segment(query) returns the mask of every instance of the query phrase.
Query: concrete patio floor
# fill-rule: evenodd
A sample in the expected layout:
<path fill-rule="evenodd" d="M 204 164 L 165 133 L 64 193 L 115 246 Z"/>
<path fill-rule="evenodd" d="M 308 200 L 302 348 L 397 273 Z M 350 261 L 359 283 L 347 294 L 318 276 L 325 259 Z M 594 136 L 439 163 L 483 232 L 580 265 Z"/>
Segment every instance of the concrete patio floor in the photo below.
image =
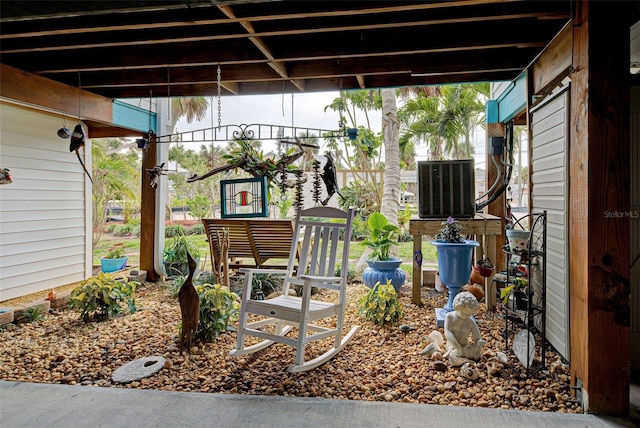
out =
<path fill-rule="evenodd" d="M 37 427 L 159 427 L 258 427 L 262 428 L 277 427 L 364 427 L 458 427 L 471 425 L 475 428 L 488 427 L 566 428 L 575 427 L 633 427 L 638 426 L 629 419 L 597 416 L 588 414 L 570 414 L 430 405 L 272 396 L 260 396 L 161 391 L 150 390 L 25 383 L 0 381 L 0 426 L 8 428 Z M 637 401 L 640 396 L 638 385 L 633 385 L 631 396 L 638 411 Z"/>

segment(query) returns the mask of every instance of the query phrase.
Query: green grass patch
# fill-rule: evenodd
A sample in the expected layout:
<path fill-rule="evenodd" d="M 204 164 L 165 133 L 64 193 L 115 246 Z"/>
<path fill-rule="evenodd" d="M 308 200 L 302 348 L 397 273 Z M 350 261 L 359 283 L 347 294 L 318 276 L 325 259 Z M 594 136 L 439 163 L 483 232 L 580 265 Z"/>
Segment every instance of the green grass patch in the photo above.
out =
<path fill-rule="evenodd" d="M 93 265 L 100 265 L 100 260 L 114 244 L 121 243 L 125 244 L 125 252 L 129 257 L 128 266 L 139 266 L 139 259 L 140 241 L 139 237 L 124 237 L 105 234 L 94 250 L 93 255 Z M 400 243 L 398 247 L 398 256 L 403 259 L 402 269 L 406 271 L 411 279 L 413 264 L 413 241 Z M 203 270 L 211 270 L 209 246 L 205 235 L 194 235 L 190 237 L 200 250 L 202 255 Z M 423 266 L 426 264 L 437 264 L 437 255 L 435 247 L 431 246 L 428 241 L 424 241 L 422 245 L 423 259 Z M 359 260 L 366 247 L 360 244 L 360 241 L 352 241 L 350 247 L 350 260 Z"/>

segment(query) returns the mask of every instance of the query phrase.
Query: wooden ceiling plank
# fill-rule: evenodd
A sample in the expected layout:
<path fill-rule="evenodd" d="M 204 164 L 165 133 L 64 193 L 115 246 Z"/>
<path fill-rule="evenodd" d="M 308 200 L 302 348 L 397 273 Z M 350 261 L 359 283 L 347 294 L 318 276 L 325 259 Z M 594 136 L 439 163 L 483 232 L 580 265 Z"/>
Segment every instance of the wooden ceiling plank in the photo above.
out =
<path fill-rule="evenodd" d="M 157 44 L 171 44 L 204 41 L 225 40 L 256 37 L 260 38 L 280 36 L 293 36 L 307 34 L 336 33 L 384 29 L 397 29 L 398 23 L 380 23 L 373 24 L 341 26 L 318 28 L 308 28 L 278 31 L 258 32 L 252 34 L 246 33 L 223 34 L 215 35 L 179 37 L 170 37 L 127 41 L 80 43 L 72 45 L 66 44 L 62 46 L 45 46 L 39 47 L 33 46 L 16 49 L 4 48 L 0 50 L 1 55 L 31 52 L 42 52 L 66 50 L 91 49 L 110 47 L 143 46 L 150 43 Z M 480 22 L 487 22 L 488 17 L 470 17 L 466 19 L 454 18 L 430 21 L 420 20 L 401 23 L 404 28 L 438 25 Z M 492 17 L 491 21 L 496 21 L 494 25 L 499 26 L 501 21 L 536 17 L 534 13 L 524 15 L 508 15 Z"/>
<path fill-rule="evenodd" d="M 391 50 L 378 52 L 345 54 L 341 51 L 333 55 L 325 54 L 314 56 L 286 57 L 280 60 L 288 63 L 317 60 L 334 60 L 368 58 L 377 58 L 389 56 L 411 56 L 437 53 L 458 52 L 462 54 L 474 51 L 491 50 L 498 50 L 512 48 L 524 49 L 529 48 L 541 48 L 545 46 L 544 42 L 533 42 L 529 43 L 517 42 L 505 44 L 489 44 L 453 46 L 438 48 L 403 50 Z M 134 54 L 130 54 L 131 59 L 126 66 L 98 66 L 100 63 L 99 59 L 94 59 L 93 63 L 76 64 L 72 67 L 66 67 L 64 62 L 59 69 L 36 69 L 24 63 L 22 67 L 35 73 L 46 74 L 87 72 L 147 70 L 159 68 L 166 68 L 167 64 L 157 62 L 158 57 L 154 51 L 141 53 L 134 58 L 140 63 L 132 63 Z M 269 62 L 267 58 L 259 59 L 249 59 L 242 57 L 219 60 L 219 56 L 214 52 L 210 56 L 216 58 L 216 61 L 194 61 L 188 64 L 181 63 L 180 68 L 194 68 L 208 66 L 215 66 L 252 65 Z M 39 64 L 51 64 L 51 61 L 41 57 Z M 180 63 L 179 58 L 174 58 L 175 63 Z M 193 52 L 193 48 L 187 51 Z M 87 57 L 87 61 L 93 60 Z M 172 69 L 179 66 L 171 66 Z M 123 55 L 127 57 L 126 51 Z"/>
<path fill-rule="evenodd" d="M 281 77 L 289 79 L 285 64 L 276 60 L 268 46 L 264 42 L 261 37 L 248 37 L 251 41 L 269 61 L 268 63 Z M 219 9 L 228 17 L 233 19 L 236 18 L 230 6 L 226 5 L 218 5 Z M 244 20 L 239 22 L 248 34 L 255 34 L 255 32 L 251 22 Z M 302 82 L 295 80 L 291 80 L 291 83 L 295 86 L 302 92 L 304 92 L 304 86 Z"/>
<path fill-rule="evenodd" d="M 0 35 L 0 40 L 7 38 L 29 38 L 54 35 L 83 34 L 95 32 L 106 32 L 140 30 L 192 26 L 205 26 L 241 22 L 288 21 L 302 19 L 386 14 L 401 12 L 421 11 L 442 8 L 452 8 L 479 5 L 514 3 L 520 0 L 464 0 L 460 1 L 422 3 L 375 7 L 368 7 L 367 3 L 363 2 L 363 8 L 349 9 L 338 9 L 330 11 L 298 13 L 275 14 L 248 16 L 239 18 L 235 16 L 222 19 L 192 19 L 175 21 L 181 17 L 176 15 L 176 9 L 184 9 L 184 6 L 172 8 L 168 6 L 156 9 L 158 12 L 172 11 L 168 14 L 162 14 L 157 18 L 159 22 L 148 22 L 97 26 L 93 23 L 72 28 L 68 27 L 70 21 L 68 12 L 62 12 L 58 14 L 48 16 L 46 20 L 41 17 L 20 20 L 8 18 L 1 18 L 4 34 Z M 134 12 L 150 12 L 150 10 L 112 10 L 108 12 L 116 15 L 113 19 L 105 19 L 99 11 L 83 13 L 84 17 L 99 16 L 102 22 L 118 22 L 117 15 L 130 15 Z M 19 32 L 12 32 L 11 23 L 29 23 L 27 31 Z M 62 28 L 51 27 L 56 19 L 60 19 Z M 33 29 L 38 21 L 42 22 L 42 29 Z M 228 5 L 217 5 L 217 9 Z M 213 4 L 207 7 L 214 8 Z"/>

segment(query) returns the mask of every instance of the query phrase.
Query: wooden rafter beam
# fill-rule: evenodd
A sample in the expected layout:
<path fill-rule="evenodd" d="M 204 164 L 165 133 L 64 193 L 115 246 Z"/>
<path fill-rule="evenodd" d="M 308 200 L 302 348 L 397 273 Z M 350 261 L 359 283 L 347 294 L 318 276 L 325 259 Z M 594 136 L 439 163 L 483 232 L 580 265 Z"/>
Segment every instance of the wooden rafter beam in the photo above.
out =
<path fill-rule="evenodd" d="M 33 52 L 42 52 L 66 50 L 91 49 L 110 47 L 143 46 L 150 43 L 159 44 L 172 44 L 189 42 L 230 40 L 237 39 L 274 37 L 329 33 L 338 33 L 386 29 L 394 29 L 398 27 L 398 23 L 377 22 L 368 24 L 327 26 L 322 28 L 302 28 L 257 32 L 235 33 L 211 35 L 186 36 L 180 37 L 141 38 L 137 40 L 113 41 L 97 41 L 93 42 L 45 46 L 36 46 L 32 40 L 29 44 L 21 48 L 5 48 L 0 50 L 0 54 L 11 54 Z M 478 22 L 495 21 L 497 27 L 502 22 L 506 22 L 516 19 L 539 18 L 537 13 L 529 14 L 513 14 L 487 17 L 483 16 L 476 16 L 464 18 L 453 18 L 433 20 L 419 20 L 402 22 L 403 28 L 453 24 L 468 24 Z M 243 27 L 250 23 L 243 20 Z M 555 14 L 554 18 L 558 18 L 561 14 Z"/>
<path fill-rule="evenodd" d="M 479 51 L 485 51 L 515 48 L 520 49 L 545 47 L 543 42 L 515 42 L 511 43 L 479 45 L 479 46 L 468 44 L 463 46 L 440 48 L 402 50 L 398 49 L 369 53 L 340 53 L 335 55 L 301 56 L 280 58 L 280 62 L 292 63 L 304 61 L 360 59 L 405 56 L 412 56 L 425 54 L 444 53 Z M 160 63 L 150 63 L 146 64 L 132 64 L 125 66 L 99 66 L 91 64 L 72 68 L 40 69 L 36 73 L 45 74 L 88 72 L 113 71 L 121 72 L 125 70 L 145 70 L 157 68 L 166 68 L 166 64 Z M 239 58 L 223 61 L 201 61 L 182 64 L 178 67 L 192 68 L 209 66 L 252 65 L 263 63 L 267 65 L 270 61 L 266 58 L 262 59 L 248 59 Z"/>
<path fill-rule="evenodd" d="M 252 36 L 248 38 L 264 56 L 268 61 L 268 65 L 276 71 L 282 78 L 290 80 L 292 84 L 298 88 L 301 92 L 305 92 L 305 86 L 303 81 L 293 79 L 289 79 L 285 64 L 281 61 L 276 60 L 276 59 L 269 48 L 260 36 Z M 253 35 L 257 34 L 252 24 L 249 20 L 242 20 L 238 22 L 245 29 L 248 34 Z M 236 18 L 230 6 L 226 5 L 221 5 L 217 7 L 229 18 L 234 19 Z"/>
<path fill-rule="evenodd" d="M 60 35 L 86 34 L 98 32 L 109 32 L 174 28 L 198 26 L 213 26 L 222 24 L 248 22 L 284 21 L 338 17 L 348 17 L 429 10 L 481 5 L 515 3 L 521 0 L 463 0 L 449 2 L 423 3 L 376 7 L 367 7 L 352 9 L 341 9 L 338 3 L 335 10 L 278 14 L 270 14 L 241 17 L 229 16 L 225 18 L 180 20 L 176 18 L 174 22 L 168 22 L 164 19 L 154 22 L 117 24 L 96 26 L 88 22 L 86 26 L 66 27 L 63 20 L 68 17 L 68 13 L 47 15 L 48 19 L 32 20 L 32 22 L 43 22 L 42 29 L 38 28 L 37 24 L 27 31 L 11 32 L 11 25 L 20 23 L 22 19 L 2 18 L 4 34 L 0 35 L 0 40 L 7 38 L 29 38 L 45 36 Z M 143 11 L 135 9 L 110 9 L 102 12 L 94 11 L 83 13 L 75 13 L 75 15 L 100 16 L 103 22 L 119 22 L 122 20 L 105 20 L 102 16 L 107 14 L 120 15 L 125 18 L 127 13 Z M 183 7 L 177 7 L 163 6 L 157 10 L 161 13 L 171 9 L 172 14 L 178 14 Z M 546 19 L 557 14 L 538 14 L 537 18 Z M 59 28 L 55 28 L 55 19 L 62 20 Z M 218 8 L 229 7 L 220 4 Z"/>

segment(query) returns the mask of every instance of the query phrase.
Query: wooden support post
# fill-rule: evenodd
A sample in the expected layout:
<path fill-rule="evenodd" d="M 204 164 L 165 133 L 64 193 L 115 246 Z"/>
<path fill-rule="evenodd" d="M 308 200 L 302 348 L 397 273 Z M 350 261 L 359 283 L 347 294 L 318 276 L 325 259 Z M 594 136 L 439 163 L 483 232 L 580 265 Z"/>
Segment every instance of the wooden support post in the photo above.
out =
<path fill-rule="evenodd" d="M 505 129 L 505 125 L 501 123 L 488 123 L 486 133 L 486 172 L 485 189 L 489 189 L 499 175 L 495 165 L 491 159 L 490 154 L 490 137 L 504 137 Z M 505 204 L 506 198 L 504 193 L 485 208 L 485 213 L 495 216 L 501 219 L 501 230 L 505 230 Z M 495 247 L 487 252 L 490 254 L 495 254 L 496 259 L 491 261 L 495 264 L 495 273 L 505 269 L 505 259 L 502 247 L 504 240 L 499 237 L 491 243 Z"/>
<path fill-rule="evenodd" d="M 571 76 L 571 108 L 569 168 L 570 198 L 569 227 L 570 244 L 569 263 L 571 362 L 572 381 L 576 385 L 581 382 L 583 407 L 590 413 L 627 416 L 629 411 L 630 354 L 630 222 L 628 214 L 630 209 L 630 120 L 629 57 L 630 41 L 628 25 L 619 25 L 620 9 L 624 2 L 617 3 L 615 14 L 607 2 L 577 1 L 573 27 L 573 72 Z"/>
<path fill-rule="evenodd" d="M 146 170 L 155 167 L 157 162 L 156 158 L 157 154 L 156 136 L 152 135 L 150 142 L 142 152 L 141 220 L 140 249 L 140 269 L 147 271 L 147 281 L 154 282 L 159 280 L 160 276 L 155 270 L 154 264 L 155 228 L 157 220 L 155 207 L 156 205 L 156 189 L 151 187 L 151 183 L 149 175 Z"/>

